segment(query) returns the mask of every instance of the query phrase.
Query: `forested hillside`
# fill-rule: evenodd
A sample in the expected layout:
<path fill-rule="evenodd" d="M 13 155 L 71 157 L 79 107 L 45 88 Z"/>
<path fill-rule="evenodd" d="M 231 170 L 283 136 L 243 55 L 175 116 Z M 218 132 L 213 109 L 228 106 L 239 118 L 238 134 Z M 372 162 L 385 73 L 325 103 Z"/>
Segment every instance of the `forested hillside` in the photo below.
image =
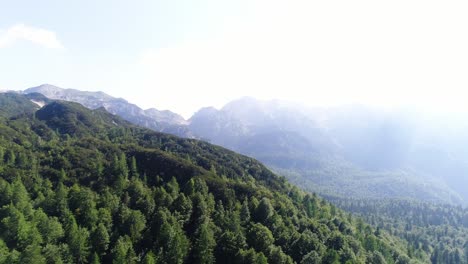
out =
<path fill-rule="evenodd" d="M 295 263 L 418 263 L 407 256 L 405 244 L 384 232 L 378 232 L 366 224 L 314 195 L 302 192 L 271 172 L 255 160 L 201 141 L 183 139 L 133 126 L 101 109 L 89 110 L 75 103 L 65 102 L 53 102 L 36 111 L 33 103 L 25 100 L 15 105 L 26 111 L 16 111 L 20 115 L 2 114 L 0 121 L 0 263 Z M 1 94 L 2 109 L 9 95 Z"/>
<path fill-rule="evenodd" d="M 326 194 L 364 198 L 404 198 L 443 203 L 464 204 L 468 201 L 468 194 L 463 186 L 468 184 L 465 176 L 468 166 L 465 161 L 468 129 L 465 116 L 434 116 L 415 113 L 411 111 L 390 111 L 357 105 L 327 108 L 313 108 L 279 100 L 264 101 L 246 97 L 231 101 L 219 110 L 212 107 L 201 108 L 188 121 L 169 111 L 160 111 L 153 109 L 144 110 L 122 99 L 112 97 L 102 92 L 89 92 L 72 89 L 64 89 L 50 85 L 42 85 L 23 91 L 28 97 L 41 92 L 49 98 L 77 102 L 91 109 L 102 107 L 128 121 L 157 131 L 190 138 L 199 138 L 257 159 L 279 174 L 287 177 L 294 184 L 302 186 L 321 194 Z M 48 100 L 35 100 L 42 102 Z"/>
<path fill-rule="evenodd" d="M 410 256 L 415 256 L 423 260 L 428 263 L 453 264 L 459 264 L 468 263 L 468 209 L 445 204 L 445 205 L 403 200 L 380 200 L 358 199 L 326 197 L 331 201 L 338 206 L 348 211 L 356 213 L 374 226 L 379 230 L 384 230 L 409 242 L 407 251 Z"/>
<path fill-rule="evenodd" d="M 39 93 L 53 100 L 64 100 L 79 103 L 91 109 L 95 109 L 103 107 L 109 112 L 117 115 L 126 120 L 135 124 L 149 128 L 156 131 L 163 132 L 185 137 L 193 137 L 189 131 L 185 127 L 186 121 L 179 115 L 167 110 L 161 111 L 154 108 L 144 110 L 136 105 L 132 104 L 121 98 L 116 98 L 102 92 L 81 91 L 74 89 L 65 89 L 48 84 L 44 84 L 39 86 L 30 88 L 23 92 L 28 95 Z"/>
<path fill-rule="evenodd" d="M 409 111 L 388 111 L 358 105 L 326 108 L 313 108 L 278 100 L 264 101 L 246 97 L 230 102 L 220 109 L 204 108 L 193 115 L 189 121 L 189 126 L 194 134 L 209 141 L 258 159 L 270 168 L 292 180 L 294 184 L 306 187 L 319 193 L 366 198 L 404 198 L 443 203 L 464 204 L 468 201 L 468 194 L 463 186 L 467 185 L 466 145 L 466 115 L 459 120 L 451 118 L 427 116 Z"/>

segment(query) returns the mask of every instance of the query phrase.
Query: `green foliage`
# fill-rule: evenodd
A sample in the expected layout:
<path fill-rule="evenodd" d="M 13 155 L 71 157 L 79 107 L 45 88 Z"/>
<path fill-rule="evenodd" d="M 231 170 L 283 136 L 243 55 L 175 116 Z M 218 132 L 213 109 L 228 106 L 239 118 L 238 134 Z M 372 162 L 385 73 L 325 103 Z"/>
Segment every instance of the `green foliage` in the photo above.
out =
<path fill-rule="evenodd" d="M 13 93 L 0 93 L 0 117 L 5 117 L 9 118 L 23 114 L 31 114 L 39 108 L 39 107 L 24 96 L 19 94 Z"/>
<path fill-rule="evenodd" d="M 379 249 L 378 239 L 385 231 L 405 241 L 406 246 L 407 255 L 420 260 L 426 263 L 442 264 L 443 263 L 468 263 L 468 209 L 449 205 L 435 204 L 405 200 L 397 200 L 393 199 L 385 200 L 357 199 L 346 199 L 334 197 L 327 198 L 341 207 L 362 217 L 368 222 L 375 226 L 376 230 L 364 240 L 364 246 L 370 251 Z M 390 262 L 381 253 L 376 251 L 371 255 L 372 263 L 383 263 Z M 398 262 L 405 263 L 410 261 L 408 259 L 401 257 Z M 372 233 L 369 229 L 366 233 Z"/>
<path fill-rule="evenodd" d="M 114 247 L 111 252 L 112 252 L 112 263 L 119 264 L 136 263 L 136 257 L 131 240 L 128 236 L 123 236 L 125 237 L 119 237 Z"/>
<path fill-rule="evenodd" d="M 258 206 L 255 211 L 255 217 L 256 221 L 263 223 L 265 223 L 272 215 L 273 217 L 274 210 L 273 206 L 271 204 L 270 200 L 267 198 L 263 198 L 260 202 Z"/>
<path fill-rule="evenodd" d="M 92 241 L 93 250 L 96 252 L 94 253 L 99 252 L 102 254 L 106 252 L 107 252 L 108 248 L 109 248 L 110 238 L 108 231 L 104 224 L 100 223 L 97 227 L 93 232 L 91 237 Z"/>
<path fill-rule="evenodd" d="M 89 245 L 89 231 L 85 228 L 78 226 L 75 220 L 73 215 L 69 215 L 66 223 L 67 239 L 66 240 L 70 250 L 70 252 L 74 259 L 78 263 L 84 263 L 89 255 L 90 246 Z"/>
<path fill-rule="evenodd" d="M 53 102 L 30 116 L 5 118 L 0 121 L 0 149 L 4 156 L 0 168 L 0 263 L 150 263 L 313 263 L 317 261 L 360 263 L 380 257 L 391 263 L 417 255 L 386 233 L 375 235 L 375 230 L 314 195 L 306 194 L 271 172 L 255 160 L 201 141 L 183 139 L 135 127 L 101 110 L 90 111 L 74 103 Z"/>
<path fill-rule="evenodd" d="M 157 259 L 155 255 L 151 251 L 147 253 L 143 259 L 143 264 L 155 264 L 157 263 Z"/>
<path fill-rule="evenodd" d="M 202 223 L 200 224 L 195 232 L 195 237 L 193 245 L 193 263 L 202 263 L 206 264 L 215 262 L 214 251 L 216 244 L 213 228 L 216 227 L 207 219 Z"/>
<path fill-rule="evenodd" d="M 248 244 L 258 251 L 263 252 L 268 252 L 268 249 L 273 245 L 274 239 L 273 235 L 270 230 L 266 227 L 259 223 L 255 223 L 250 226 L 248 232 L 247 240 Z"/>

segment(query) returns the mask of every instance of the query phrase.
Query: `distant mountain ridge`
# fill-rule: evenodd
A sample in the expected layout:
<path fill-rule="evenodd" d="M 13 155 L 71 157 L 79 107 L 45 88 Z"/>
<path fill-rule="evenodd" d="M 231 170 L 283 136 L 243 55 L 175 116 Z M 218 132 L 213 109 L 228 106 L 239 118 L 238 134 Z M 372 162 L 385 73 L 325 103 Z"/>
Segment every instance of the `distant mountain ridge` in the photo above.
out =
<path fill-rule="evenodd" d="M 408 124 L 408 116 L 401 114 L 391 114 L 360 106 L 354 106 L 338 108 L 310 108 L 276 100 L 262 101 L 247 97 L 230 102 L 219 110 L 212 108 L 205 108 L 194 114 L 189 121 L 190 130 L 195 134 L 212 142 L 258 159 L 281 174 L 285 175 L 299 186 L 325 194 L 370 198 L 404 198 L 438 202 L 464 203 L 468 198 L 468 194 L 459 188 L 450 175 L 441 174 L 417 164 L 415 157 L 427 157 L 422 149 L 429 142 L 413 139 L 414 128 Z M 453 163 L 449 166 L 464 168 L 462 163 Z"/>
<path fill-rule="evenodd" d="M 321 193 L 366 198 L 405 198 L 437 202 L 468 203 L 468 192 L 463 188 L 468 182 L 468 164 L 462 160 L 465 155 L 463 133 L 466 129 L 441 137 L 437 135 L 446 133 L 441 126 L 430 127 L 431 122 L 407 113 L 389 113 L 361 106 L 353 106 L 329 108 L 310 108 L 278 100 L 264 101 L 249 97 L 240 98 L 229 103 L 219 110 L 212 107 L 202 108 L 187 120 L 172 112 L 153 109 L 144 110 L 126 100 L 113 97 L 101 92 L 85 92 L 48 85 L 43 85 L 25 90 L 27 94 L 34 92 L 40 93 L 50 98 L 77 102 L 91 109 L 102 107 L 130 122 L 158 131 L 191 138 L 199 138 L 255 158 L 261 161 L 277 172 L 287 176 L 295 183 L 307 189 Z M 462 141 L 454 144 L 452 138 Z"/>
<path fill-rule="evenodd" d="M 154 108 L 144 110 L 136 105 L 130 103 L 124 99 L 113 97 L 103 92 L 97 91 L 98 92 L 82 91 L 75 89 L 65 89 L 48 84 L 44 84 L 39 86 L 27 89 L 23 92 L 27 94 L 34 93 L 39 93 L 51 99 L 58 100 L 70 101 L 79 103 L 90 109 L 95 109 L 103 107 L 111 113 L 119 116 L 128 121 L 154 130 L 159 132 L 163 132 L 185 137 L 193 137 L 185 128 L 186 122 L 183 117 L 170 111 L 160 111 Z"/>
<path fill-rule="evenodd" d="M 416 257 L 408 256 L 405 242 L 384 232 L 380 232 L 315 195 L 301 191 L 254 159 L 199 140 L 187 139 L 153 131 L 131 124 L 120 117 L 109 113 L 103 107 L 91 110 L 78 103 L 59 100 L 52 101 L 40 108 L 26 94 L 0 94 L 0 110 L 9 109 L 0 115 L 0 263 L 255 263 L 423 263 Z"/>

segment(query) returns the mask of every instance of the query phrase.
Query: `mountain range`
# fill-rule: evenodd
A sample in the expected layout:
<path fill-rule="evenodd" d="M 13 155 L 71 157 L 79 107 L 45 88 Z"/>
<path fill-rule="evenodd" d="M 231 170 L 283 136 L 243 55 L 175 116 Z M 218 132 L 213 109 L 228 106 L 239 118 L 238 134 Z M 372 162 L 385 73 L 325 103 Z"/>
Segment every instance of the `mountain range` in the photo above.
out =
<path fill-rule="evenodd" d="M 468 192 L 465 187 L 468 182 L 467 172 L 468 168 L 466 147 L 468 142 L 468 128 L 463 126 L 463 117 L 443 116 L 436 118 L 419 114 L 410 110 L 387 111 L 358 105 L 328 108 L 313 108 L 278 100 L 262 101 L 247 97 L 232 101 L 219 110 L 211 107 L 202 108 L 187 120 L 172 112 L 153 109 L 144 110 L 122 99 L 113 97 L 101 92 L 85 92 L 73 89 L 64 89 L 50 85 L 42 85 L 24 91 L 25 95 L 39 93 L 51 99 L 77 102 L 91 109 L 104 108 L 130 122 L 158 131 L 189 138 L 198 138 L 256 158 L 278 173 L 286 176 L 293 182 L 306 189 L 329 195 L 369 198 L 405 198 L 427 201 L 466 204 L 468 200 Z"/>
<path fill-rule="evenodd" d="M 316 195 L 304 192 L 269 170 L 257 160 L 200 140 L 182 138 L 138 126 L 108 112 L 102 107 L 92 110 L 77 103 L 43 98 L 38 94 L 0 93 L 0 230 L 0 263 L 174 263 L 178 264 L 189 263 L 286 263 L 424 263 L 425 258 L 407 255 L 405 241 L 374 228 L 329 203 Z M 44 106 L 37 105 L 47 101 Z"/>
<path fill-rule="evenodd" d="M 464 116 L 426 116 L 408 111 L 385 111 L 359 106 L 332 108 L 310 108 L 278 100 L 262 101 L 247 97 L 231 102 L 221 109 L 203 108 L 182 125 L 197 139 L 185 139 L 145 129 L 107 111 L 103 105 L 89 110 L 78 103 L 52 99 L 33 91 L 0 93 L 0 236 L 0 263 L 91 262 L 151 263 L 155 262 L 190 263 L 203 261 L 233 263 L 468 263 L 468 210 L 458 205 L 463 203 L 466 145 Z M 278 177 L 255 160 L 203 141 L 210 141 L 258 159 L 283 177 Z M 328 201 L 289 185 L 288 180 L 305 190 L 317 192 Z M 348 212 L 356 214 L 373 226 L 374 230 Z"/>
<path fill-rule="evenodd" d="M 183 117 L 170 111 L 166 110 L 162 111 L 152 108 L 144 110 L 136 105 L 130 103 L 124 99 L 113 97 L 102 92 L 96 92 L 82 91 L 74 89 L 65 89 L 55 86 L 47 84 L 27 89 L 23 92 L 27 94 L 34 93 L 39 93 L 51 99 L 58 100 L 70 101 L 79 103 L 91 109 L 95 109 L 103 107 L 109 112 L 119 116 L 126 120 L 135 124 L 143 126 L 159 132 L 163 132 L 185 137 L 193 137 L 186 129 L 186 122 Z"/>
<path fill-rule="evenodd" d="M 449 126 L 445 132 L 434 120 L 409 111 L 385 111 L 357 105 L 331 108 L 312 108 L 280 101 L 261 101 L 250 98 L 242 98 L 229 103 L 220 110 L 210 109 L 202 109 L 189 120 L 189 126 L 195 135 L 200 135 L 214 143 L 257 158 L 279 173 L 285 175 L 299 186 L 321 193 L 345 197 L 349 196 L 367 198 L 404 198 L 437 202 L 466 203 L 468 196 L 468 192 L 462 187 L 467 181 L 466 173 L 468 169 L 463 159 L 466 155 L 461 151 L 460 145 L 448 142 L 449 138 L 456 141 L 463 141 L 463 133 L 448 135 Z M 453 121 L 448 124 L 460 128 L 460 122 Z"/>

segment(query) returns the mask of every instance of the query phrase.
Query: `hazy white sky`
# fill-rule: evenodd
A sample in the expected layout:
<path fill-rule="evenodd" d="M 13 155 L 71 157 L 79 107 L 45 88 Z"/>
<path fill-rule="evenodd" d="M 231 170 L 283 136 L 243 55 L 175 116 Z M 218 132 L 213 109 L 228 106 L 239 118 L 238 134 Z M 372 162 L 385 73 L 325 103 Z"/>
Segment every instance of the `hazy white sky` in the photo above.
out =
<path fill-rule="evenodd" d="M 345 103 L 359 103 L 388 106 L 411 105 L 426 109 L 453 110 L 467 110 L 465 93 L 468 83 L 468 1 L 361 1 L 291 1 L 259 0 L 227 1 L 212 0 L 194 1 L 106 1 L 83 1 L 72 7 L 52 1 L 41 2 L 41 6 L 25 5 L 25 1 L 1 1 L 6 11 L 0 22 L 0 89 L 23 89 L 43 83 L 88 90 L 101 90 L 115 96 L 120 96 L 146 108 L 170 109 L 187 117 L 201 107 L 213 105 L 218 107 L 233 99 L 247 95 L 263 99 L 279 98 L 301 102 L 311 105 L 333 105 Z M 40 13 L 24 10 L 25 6 L 42 9 Z"/>

